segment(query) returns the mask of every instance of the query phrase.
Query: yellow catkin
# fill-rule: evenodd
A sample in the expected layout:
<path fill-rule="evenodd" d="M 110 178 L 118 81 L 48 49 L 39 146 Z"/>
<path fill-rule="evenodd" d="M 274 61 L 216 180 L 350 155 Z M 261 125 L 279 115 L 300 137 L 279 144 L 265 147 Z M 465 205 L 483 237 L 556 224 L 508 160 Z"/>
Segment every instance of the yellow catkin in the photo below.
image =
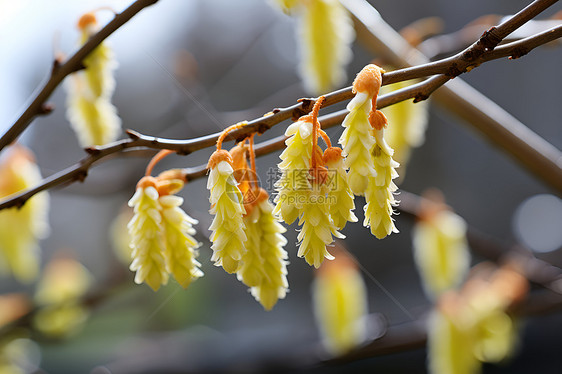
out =
<path fill-rule="evenodd" d="M 259 216 L 256 222 L 256 226 L 259 232 L 259 255 L 261 266 L 261 281 L 259 285 L 254 286 L 250 289 L 251 293 L 255 298 L 267 310 L 271 310 L 279 299 L 284 299 L 288 290 L 287 271 L 288 257 L 287 253 L 283 248 L 287 243 L 286 239 L 282 235 L 286 230 L 275 218 L 273 214 L 273 206 L 266 198 L 259 202 L 254 210 L 257 211 Z"/>
<path fill-rule="evenodd" d="M 277 194 L 275 198 L 276 205 L 273 213 L 281 220 L 288 224 L 293 223 L 299 216 L 307 199 L 307 194 L 311 187 L 308 178 L 308 173 L 310 166 L 310 160 L 312 149 L 312 123 L 308 120 L 306 121 L 297 121 L 288 127 L 285 134 L 288 137 L 285 142 L 286 146 L 285 150 L 281 153 L 280 157 L 282 161 L 278 165 L 281 175 L 280 179 L 275 183 Z"/>
<path fill-rule="evenodd" d="M 32 197 L 19 209 L 15 207 L 0 211 L 0 273 L 11 273 L 20 281 L 28 282 L 34 279 L 37 275 L 39 267 L 39 251 L 38 240 L 45 237 L 49 231 L 48 219 L 49 197 L 47 193 L 43 192 Z M 34 187 L 42 180 L 38 167 L 35 163 L 31 152 L 23 146 L 17 144 L 7 148 L 0 158 L 0 198 L 6 198 L 21 191 Z"/>
<path fill-rule="evenodd" d="M 67 117 L 77 135 L 82 148 L 97 145 L 102 145 L 115 140 L 119 135 L 121 127 L 121 122 L 116 109 L 110 101 L 114 91 L 115 85 L 113 73 L 117 65 L 112 50 L 105 41 L 98 46 L 83 60 L 84 69 L 69 76 L 66 86 L 67 92 Z M 80 18 L 79 26 L 81 33 L 80 45 L 84 44 L 98 29 L 94 16 L 89 13 Z"/>
<path fill-rule="evenodd" d="M 338 0 L 310 0 L 303 2 L 298 12 L 298 40 L 301 57 L 300 72 L 307 91 L 315 95 L 329 91 L 342 84 L 346 78 L 345 67 L 352 57 L 351 44 L 354 38 L 354 33 L 351 20 L 347 12 Z"/>
<path fill-rule="evenodd" d="M 376 108 L 376 101 L 382 82 L 383 69 L 373 64 L 369 64 L 359 72 L 353 84 L 353 91 L 357 94 L 348 105 L 350 112 L 346 117 L 343 124 L 345 130 L 340 139 L 346 159 L 346 165 L 349 169 L 349 181 L 352 191 L 356 194 L 364 195 L 366 200 L 364 226 L 369 227 L 374 236 L 381 239 L 393 232 L 398 232 L 392 219 L 393 207 L 398 204 L 394 197 L 394 193 L 398 187 L 391 181 L 399 175 L 394 169 L 400 165 L 392 159 L 393 151 L 384 139 L 384 132 L 388 122 L 384 114 Z"/>
<path fill-rule="evenodd" d="M 357 218 L 353 212 L 355 207 L 354 200 L 354 196 L 348 183 L 348 178 L 343 159 L 341 155 L 341 149 L 336 147 L 330 147 L 324 153 L 324 160 L 325 164 L 328 169 L 328 185 L 329 191 L 327 197 L 329 204 L 329 209 L 330 215 L 337 229 L 340 230 L 344 228 L 347 222 L 357 222 Z"/>
<path fill-rule="evenodd" d="M 261 258 L 260 249 L 262 231 L 259 225 L 260 213 L 259 209 L 252 208 L 251 212 L 244 216 L 245 234 L 247 239 L 244 244 L 246 249 L 246 251 L 242 257 L 242 264 L 237 273 L 237 278 L 249 287 L 259 286 L 263 280 L 262 268 L 263 270 L 263 259 Z"/>
<path fill-rule="evenodd" d="M 128 225 L 129 234 L 131 239 L 132 255 L 133 260 L 130 266 L 130 270 L 135 271 L 135 283 L 140 284 L 144 282 L 156 291 L 163 285 L 167 284 L 169 277 L 166 267 L 166 261 L 164 256 L 165 244 L 161 233 L 162 217 L 160 213 L 161 207 L 158 200 L 159 196 L 158 192 L 153 185 L 138 186 L 134 195 L 129 202 L 129 206 L 134 207 L 134 215 Z"/>
<path fill-rule="evenodd" d="M 415 262 L 422 278 L 424 290 L 430 298 L 435 299 L 445 291 L 456 288 L 463 280 L 470 266 L 470 255 L 466 238 L 466 224 L 462 218 L 448 210 L 440 210 L 417 222 L 413 230 L 413 245 Z"/>
<path fill-rule="evenodd" d="M 325 258 L 331 260 L 334 258 L 328 251 L 327 246 L 333 243 L 333 237 L 344 239 L 346 237 L 338 231 L 331 218 L 329 213 L 330 203 L 326 195 L 326 186 L 314 186 L 308 193 L 307 203 L 303 210 L 299 223 L 302 227 L 297 237 L 299 244 L 298 257 L 304 257 L 308 264 L 318 269 L 323 262 Z"/>
<path fill-rule="evenodd" d="M 238 184 L 233 175 L 232 160 L 227 151 L 222 150 L 214 153 L 222 155 L 216 162 L 210 163 L 210 171 L 207 184 L 207 187 L 210 191 L 211 214 L 215 216 L 209 229 L 213 231 L 211 237 L 213 253 L 211 260 L 218 266 L 222 266 L 227 273 L 235 273 L 239 268 L 241 264 L 240 260 L 246 251 L 244 244 L 247 238 L 244 232 L 245 226 L 243 220 L 243 215 L 245 211 L 242 194 L 237 185 Z"/>
<path fill-rule="evenodd" d="M 366 204 L 364 208 L 365 213 L 364 226 L 370 227 L 372 234 L 379 239 L 381 239 L 392 233 L 397 233 L 393 217 L 393 207 L 398 204 L 394 197 L 394 193 L 397 189 L 393 181 L 398 175 L 395 169 L 400 165 L 392 159 L 393 151 L 384 140 L 384 128 L 378 130 L 374 130 L 376 141 L 372 155 L 376 176 L 368 178 L 369 183 L 365 195 Z"/>
<path fill-rule="evenodd" d="M 199 268 L 202 265 L 195 259 L 198 255 L 197 249 L 200 245 L 193 236 L 195 232 L 193 225 L 198 222 L 192 218 L 183 211 L 180 207 L 183 202 L 183 198 L 172 195 L 159 196 L 158 202 L 162 208 L 162 223 L 165 248 L 166 268 L 167 272 L 172 275 L 181 286 L 185 288 L 194 280 L 204 275 Z"/>
<path fill-rule="evenodd" d="M 367 293 L 365 284 L 358 270 L 353 261 L 345 251 L 340 250 L 335 252 L 336 258 L 322 266 L 317 273 L 313 285 L 313 296 L 315 317 L 322 336 L 324 345 L 330 353 L 337 356 L 345 353 L 362 343 L 366 337 Z"/>
<path fill-rule="evenodd" d="M 376 176 L 376 172 L 371 159 L 371 154 L 374 148 L 375 142 L 368 119 L 372 106 L 371 100 L 372 96 L 365 92 L 358 91 L 354 98 L 350 101 L 347 107 L 350 113 L 345 118 L 342 124 L 344 130 L 338 142 L 342 145 L 345 161 L 345 165 L 348 170 L 348 180 L 350 188 L 355 195 L 364 195 L 368 185 L 370 177 Z"/>

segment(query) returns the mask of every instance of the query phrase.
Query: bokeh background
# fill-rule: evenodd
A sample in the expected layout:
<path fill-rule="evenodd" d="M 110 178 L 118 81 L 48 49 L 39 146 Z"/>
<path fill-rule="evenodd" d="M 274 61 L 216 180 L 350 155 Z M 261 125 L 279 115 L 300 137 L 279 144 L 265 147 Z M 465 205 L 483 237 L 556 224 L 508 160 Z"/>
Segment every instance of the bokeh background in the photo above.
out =
<path fill-rule="evenodd" d="M 289 227 L 288 238 L 290 293 L 270 312 L 265 312 L 241 283 L 210 263 L 208 196 L 204 180 L 192 181 L 182 192 L 187 212 L 200 221 L 197 238 L 203 242 L 199 257 L 205 276 L 184 290 L 173 282 L 155 294 L 145 285 L 133 285 L 133 274 L 115 257 L 110 232 L 111 224 L 131 196 L 149 158 L 113 159 L 92 169 L 85 182 L 51 191 L 50 237 L 41 243 L 44 263 L 57 252 L 73 253 L 94 275 L 96 287 L 108 287 L 112 294 L 93 308 L 91 318 L 83 330 L 66 342 L 41 341 L 37 353 L 41 368 L 49 373 L 146 373 L 261 370 L 282 371 L 322 355 L 312 310 L 310 287 L 314 272 L 303 260 L 296 257 L 296 227 Z M 215 132 L 237 121 L 256 118 L 276 107 L 292 105 L 296 99 L 307 96 L 296 73 L 298 61 L 294 20 L 273 8 L 266 0 L 161 0 L 154 6 L 147 8 L 109 38 L 119 62 L 114 100 L 125 127 L 161 137 L 188 138 Z M 417 194 L 432 186 L 442 190 L 449 204 L 474 227 L 509 244 L 519 243 L 538 251 L 535 255 L 561 266 L 562 201 L 552 191 L 444 109 L 431 105 L 425 144 L 414 152 L 401 188 Z M 34 91 L 47 78 L 54 52 L 73 53 L 79 35 L 74 25 L 81 14 L 106 4 L 121 11 L 132 1 L 0 0 L 0 131 L 4 131 L 22 112 Z M 541 48 L 520 59 L 492 61 L 461 77 L 558 148 L 562 148 L 562 48 Z M 382 313 L 388 324 L 399 324 L 424 315 L 429 309 L 413 261 L 410 232 L 412 219 L 397 216 L 398 234 L 379 242 L 359 224 L 347 225 L 345 244 L 363 266 L 369 291 L 369 308 L 372 313 Z M 527 1 L 370 0 L 386 21 L 398 30 L 425 16 L 442 17 L 445 33 L 457 31 L 477 17 L 487 14 L 512 14 L 525 6 Z M 71 165 L 84 156 L 64 115 L 65 91 L 60 86 L 50 100 L 57 108 L 51 115 L 36 119 L 21 139 L 34 151 L 44 177 Z M 521 322 L 521 353 L 501 367 L 485 366 L 485 373 L 559 372 L 562 319 L 559 312 Z M 425 372 L 425 349 L 360 361 L 347 366 L 346 370 L 406 373 Z M 197 166 L 205 163 L 212 150 L 202 150 L 186 157 L 171 156 L 157 168 Z M 375 57 L 356 43 L 346 86 L 360 69 Z M 256 161 L 262 184 L 271 192 L 270 170 L 278 163 L 278 152 Z M 0 291 L 33 290 L 33 285 L 23 286 L 9 279 L 1 279 Z M 284 126 L 279 126 L 261 137 L 265 139 L 282 133 Z M 334 141 L 340 136 L 341 127 L 327 131 Z M 102 23 L 110 19 L 111 12 L 99 12 Z M 558 10 L 554 7 L 542 16 L 546 17 Z M 389 292 L 400 305 L 387 296 Z"/>

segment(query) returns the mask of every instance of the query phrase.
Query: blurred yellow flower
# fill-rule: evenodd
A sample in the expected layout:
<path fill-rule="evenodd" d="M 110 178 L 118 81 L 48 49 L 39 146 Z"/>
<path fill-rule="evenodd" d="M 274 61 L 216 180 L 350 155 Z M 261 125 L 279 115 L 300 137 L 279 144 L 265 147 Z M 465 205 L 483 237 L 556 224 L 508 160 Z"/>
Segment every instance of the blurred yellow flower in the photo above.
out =
<path fill-rule="evenodd" d="M 0 211 L 0 273 L 12 273 L 18 280 L 28 282 L 36 277 L 39 269 L 39 252 L 38 239 L 46 237 L 49 231 L 48 218 L 49 196 L 45 191 L 32 197 L 19 209 L 15 207 Z M 38 167 L 30 150 L 16 143 L 7 149 L 0 158 L 0 198 L 4 198 L 33 187 L 42 180 Z"/>
<path fill-rule="evenodd" d="M 481 362 L 498 362 L 507 358 L 514 350 L 517 340 L 517 331 L 512 317 L 507 313 L 507 309 L 526 294 L 528 287 L 527 280 L 508 264 L 494 271 L 488 268 L 476 267 L 472 276 L 460 291 L 448 291 L 441 295 L 436 308 L 432 313 L 428 326 L 428 358 L 430 373 L 435 374 L 462 373 L 471 374 L 480 372 Z"/>
<path fill-rule="evenodd" d="M 413 228 L 413 245 L 415 261 L 420 274 L 425 292 L 432 299 L 436 299 L 444 292 L 460 285 L 468 271 L 470 264 L 470 254 L 466 237 L 466 224 L 464 220 L 453 212 L 445 208 L 445 205 L 437 203 L 431 203 L 433 207 L 420 211 L 421 218 Z"/>
<path fill-rule="evenodd" d="M 298 39 L 301 60 L 300 71 L 306 90 L 315 95 L 327 92 L 344 83 L 346 78 L 345 68 L 352 56 L 351 45 L 355 36 L 350 16 L 345 8 L 341 5 L 339 0 L 310 0 L 302 2 L 302 7 L 297 9 L 298 17 Z"/>
<path fill-rule="evenodd" d="M 66 83 L 67 97 L 67 117 L 75 132 L 82 147 L 102 145 L 115 140 L 119 136 L 121 122 L 116 109 L 110 101 L 114 91 L 115 83 L 113 72 L 117 66 L 113 53 L 107 42 L 103 42 L 98 46 L 83 60 L 84 69 L 70 75 Z M 80 45 L 86 43 L 92 35 L 96 33 L 98 29 L 96 18 L 92 13 L 87 13 L 79 19 L 78 27 L 81 32 Z"/>
<path fill-rule="evenodd" d="M 38 284 L 34 299 L 41 307 L 34 316 L 33 323 L 36 328 L 44 334 L 53 337 L 65 337 L 77 332 L 89 315 L 87 308 L 80 304 L 79 298 L 85 295 L 93 281 L 92 277 L 88 270 L 77 261 L 70 258 L 61 257 L 51 260 L 46 267 Z"/>
<path fill-rule="evenodd" d="M 366 337 L 367 293 L 365 284 L 353 260 L 345 250 L 340 248 L 334 251 L 335 259 L 322 265 L 317 272 L 313 285 L 313 298 L 315 315 L 326 349 L 332 354 L 337 356 L 347 352 L 364 342 Z"/>

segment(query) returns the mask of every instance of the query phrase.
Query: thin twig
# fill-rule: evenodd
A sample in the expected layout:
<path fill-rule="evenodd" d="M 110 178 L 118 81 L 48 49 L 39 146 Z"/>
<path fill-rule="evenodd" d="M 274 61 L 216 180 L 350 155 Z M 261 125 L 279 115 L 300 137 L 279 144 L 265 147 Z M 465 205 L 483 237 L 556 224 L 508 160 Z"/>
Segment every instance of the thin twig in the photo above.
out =
<path fill-rule="evenodd" d="M 19 137 L 20 134 L 27 128 L 34 118 L 40 115 L 46 114 L 52 112 L 52 107 L 45 104 L 50 96 L 63 80 L 66 76 L 83 68 L 83 60 L 110 35 L 122 26 L 143 9 L 154 4 L 159 0 L 137 0 L 121 13 L 117 14 L 109 23 L 93 36 L 73 55 L 62 65 L 60 60 L 55 60 L 51 74 L 48 80 L 24 112 L 0 139 L 0 151 Z"/>

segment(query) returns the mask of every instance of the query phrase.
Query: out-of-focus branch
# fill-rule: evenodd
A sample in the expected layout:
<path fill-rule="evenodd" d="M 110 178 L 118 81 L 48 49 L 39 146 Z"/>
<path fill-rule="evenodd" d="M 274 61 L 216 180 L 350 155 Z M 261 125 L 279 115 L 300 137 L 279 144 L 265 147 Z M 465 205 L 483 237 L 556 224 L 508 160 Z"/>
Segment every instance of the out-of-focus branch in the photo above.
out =
<path fill-rule="evenodd" d="M 440 56 L 449 55 L 464 49 L 482 34 L 482 29 L 488 29 L 501 21 L 502 17 L 498 15 L 488 15 L 479 18 L 458 31 L 448 34 L 436 35 L 422 40 L 418 37 L 416 48 L 420 50 L 425 56 L 432 60 Z M 529 37 L 560 25 L 560 20 L 556 19 L 547 19 L 545 20 L 532 20 L 505 38 L 503 43 L 517 41 Z M 406 39 L 411 43 L 411 39 L 416 37 L 415 31 L 406 30 L 415 36 Z M 401 30 L 402 35 L 404 30 Z"/>
<path fill-rule="evenodd" d="M 45 103 L 53 92 L 56 89 L 66 76 L 83 68 L 83 60 L 110 35 L 122 26 L 143 9 L 154 4 L 159 0 L 137 0 L 121 13 L 117 14 L 109 23 L 93 36 L 73 55 L 64 63 L 55 58 L 52 71 L 48 80 L 24 112 L 0 139 L 0 151 L 15 140 L 28 126 L 34 118 L 40 115 L 47 114 L 51 112 L 53 108 Z"/>
<path fill-rule="evenodd" d="M 322 364 L 335 365 L 367 358 L 407 351 L 423 347 L 426 344 L 427 336 L 425 321 L 421 320 L 417 320 L 388 327 L 386 334 L 380 338 L 343 356 L 322 362 Z M 513 308 L 512 313 L 517 316 L 522 317 L 534 316 L 562 309 L 562 295 L 546 291 L 542 292 L 533 292 L 524 301 Z"/>
<path fill-rule="evenodd" d="M 463 81 L 457 78 L 447 83 L 433 94 L 434 102 L 463 119 L 482 134 L 486 139 L 512 157 L 530 172 L 552 188 L 560 195 L 562 191 L 562 152 L 539 136 L 500 107 Z M 429 60 L 417 50 L 409 45 L 394 29 L 385 22 L 377 11 L 364 0 L 342 0 L 342 2 L 351 13 L 355 22 L 358 38 L 376 54 L 393 65 L 400 67 L 426 64 Z M 489 48 L 495 47 L 498 35 L 507 35 L 516 25 L 520 25 L 557 1 L 549 1 L 536 1 L 515 16 L 515 21 L 507 21 L 496 27 L 494 32 L 483 36 L 487 41 L 476 43 L 456 56 L 465 55 L 464 63 L 474 61 L 491 52 Z M 495 49 L 510 48 L 508 44 Z M 464 70 L 460 67 L 453 75 Z"/>

